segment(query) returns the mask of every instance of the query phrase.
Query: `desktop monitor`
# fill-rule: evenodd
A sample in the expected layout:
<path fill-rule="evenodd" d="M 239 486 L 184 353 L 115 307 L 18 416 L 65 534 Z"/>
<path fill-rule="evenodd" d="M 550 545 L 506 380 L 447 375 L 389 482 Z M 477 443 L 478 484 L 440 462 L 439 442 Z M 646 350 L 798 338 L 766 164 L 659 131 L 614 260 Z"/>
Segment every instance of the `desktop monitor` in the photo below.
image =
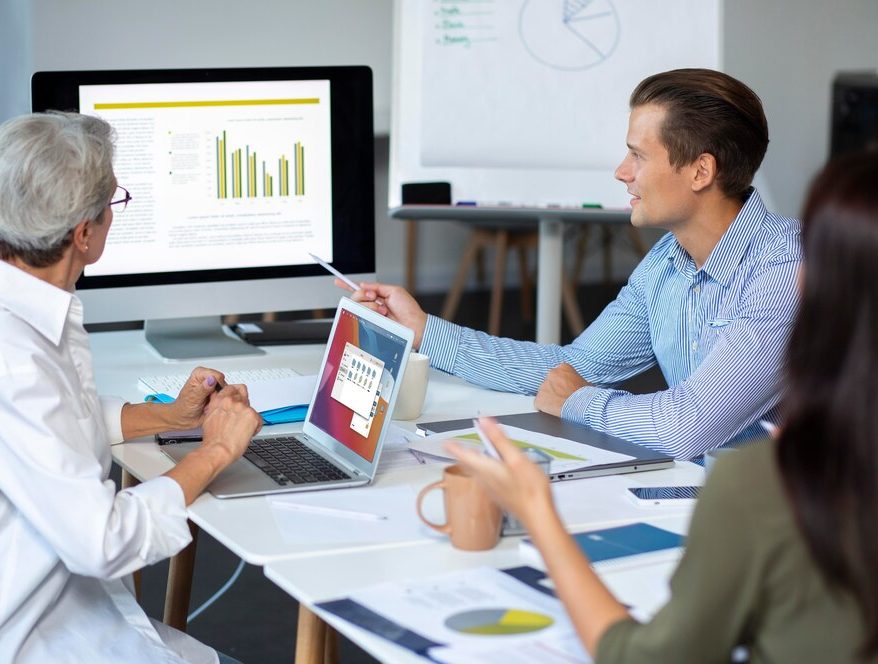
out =
<path fill-rule="evenodd" d="M 311 252 L 357 280 L 375 277 L 374 165 L 372 79 L 368 66 L 217 69 L 37 72 L 32 79 L 32 110 L 69 110 L 103 117 L 116 129 L 115 172 L 119 183 L 134 197 L 124 212 L 115 215 L 103 256 L 76 283 L 84 304 L 86 324 L 144 320 L 147 339 L 163 357 L 175 359 L 259 352 L 223 331 L 220 315 L 335 307 L 341 294 L 323 268 L 312 262 Z"/>

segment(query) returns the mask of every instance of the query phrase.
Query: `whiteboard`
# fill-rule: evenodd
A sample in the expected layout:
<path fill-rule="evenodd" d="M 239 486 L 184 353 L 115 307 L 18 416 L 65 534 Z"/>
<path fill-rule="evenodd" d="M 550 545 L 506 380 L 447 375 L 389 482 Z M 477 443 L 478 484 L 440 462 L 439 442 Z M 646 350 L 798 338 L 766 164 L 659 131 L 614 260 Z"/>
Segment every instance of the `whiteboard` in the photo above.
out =
<path fill-rule="evenodd" d="M 453 200 L 540 206 L 600 203 L 607 207 L 627 206 L 625 187 L 613 178 L 613 170 L 624 157 L 629 95 L 638 82 L 652 73 L 682 67 L 721 68 L 721 0 L 395 0 L 389 201 L 391 208 L 399 205 L 402 182 L 451 181 Z"/>

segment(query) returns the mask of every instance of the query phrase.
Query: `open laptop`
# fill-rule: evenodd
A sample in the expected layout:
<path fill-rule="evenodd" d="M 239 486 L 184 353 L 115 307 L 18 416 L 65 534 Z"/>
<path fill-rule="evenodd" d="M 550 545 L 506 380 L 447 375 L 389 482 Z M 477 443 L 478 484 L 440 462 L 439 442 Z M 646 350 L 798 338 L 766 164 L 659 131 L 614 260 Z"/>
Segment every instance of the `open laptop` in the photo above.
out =
<path fill-rule="evenodd" d="M 338 306 L 313 395 L 301 433 L 254 438 L 245 455 L 222 472 L 207 488 L 218 499 L 287 492 L 360 486 L 370 483 L 375 475 L 383 444 L 413 341 L 413 331 L 344 297 Z M 194 442 L 162 446 L 162 451 L 176 462 L 202 443 Z"/>

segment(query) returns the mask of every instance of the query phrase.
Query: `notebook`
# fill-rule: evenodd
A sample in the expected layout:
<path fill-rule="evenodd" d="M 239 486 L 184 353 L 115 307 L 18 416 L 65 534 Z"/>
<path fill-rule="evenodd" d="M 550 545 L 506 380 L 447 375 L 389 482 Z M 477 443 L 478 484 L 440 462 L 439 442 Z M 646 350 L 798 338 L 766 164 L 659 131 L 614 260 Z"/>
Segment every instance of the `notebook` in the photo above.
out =
<path fill-rule="evenodd" d="M 413 340 L 413 331 L 343 297 L 338 307 L 301 434 L 255 438 L 243 457 L 221 473 L 207 488 L 217 498 L 225 498 L 366 485 L 374 478 Z M 201 443 L 180 443 L 162 446 L 162 451 L 177 463 Z"/>
<path fill-rule="evenodd" d="M 606 569 L 621 565 L 628 566 L 660 561 L 667 557 L 677 559 L 681 555 L 685 539 L 682 535 L 642 522 L 621 526 L 570 534 L 595 568 Z M 542 557 L 530 538 L 524 538 L 519 543 L 519 553 L 525 561 L 541 569 L 545 569 Z"/>

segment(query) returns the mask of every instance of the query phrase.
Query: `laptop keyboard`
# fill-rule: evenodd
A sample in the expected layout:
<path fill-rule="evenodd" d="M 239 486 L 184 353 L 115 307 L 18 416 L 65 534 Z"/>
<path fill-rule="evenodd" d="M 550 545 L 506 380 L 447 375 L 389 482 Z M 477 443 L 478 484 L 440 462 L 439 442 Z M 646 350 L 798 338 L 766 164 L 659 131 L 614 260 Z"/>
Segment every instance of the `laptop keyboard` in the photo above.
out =
<path fill-rule="evenodd" d="M 299 484 L 307 484 L 346 479 L 350 476 L 304 445 L 296 436 L 272 437 L 252 441 L 243 456 L 274 480 L 278 485 Z"/>

